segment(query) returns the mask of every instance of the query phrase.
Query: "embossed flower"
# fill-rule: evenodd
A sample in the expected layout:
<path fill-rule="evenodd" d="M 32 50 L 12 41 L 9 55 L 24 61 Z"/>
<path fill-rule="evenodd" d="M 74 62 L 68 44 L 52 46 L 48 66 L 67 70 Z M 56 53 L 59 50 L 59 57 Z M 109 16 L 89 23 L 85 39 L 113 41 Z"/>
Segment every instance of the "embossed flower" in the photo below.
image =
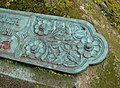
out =
<path fill-rule="evenodd" d="M 35 26 L 35 28 L 34 32 L 39 35 L 42 36 L 43 35 L 47 35 L 52 32 L 52 23 L 50 21 L 44 20 L 40 20 L 40 22 L 39 20 Z"/>
<path fill-rule="evenodd" d="M 44 55 L 45 49 L 45 45 L 42 41 L 38 40 L 37 40 L 33 42 L 31 42 L 25 47 L 26 51 L 26 55 L 27 55 L 32 58 L 39 58 L 43 53 Z"/>
<path fill-rule="evenodd" d="M 93 37 L 89 37 L 87 38 L 83 37 L 81 40 L 81 43 L 80 43 L 76 46 L 80 48 L 79 49 L 78 51 L 86 58 L 88 58 L 93 57 L 97 55 L 100 49 L 100 44 L 98 40 L 91 38 Z"/>

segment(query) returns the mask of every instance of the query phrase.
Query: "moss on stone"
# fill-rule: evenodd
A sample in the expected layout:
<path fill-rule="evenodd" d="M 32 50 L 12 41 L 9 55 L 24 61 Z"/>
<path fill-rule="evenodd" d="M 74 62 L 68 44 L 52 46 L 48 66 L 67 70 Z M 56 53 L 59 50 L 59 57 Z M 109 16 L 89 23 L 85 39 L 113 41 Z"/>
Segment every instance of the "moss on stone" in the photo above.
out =
<path fill-rule="evenodd" d="M 2 0 L 1 2 L 0 0 L 1 5 L 0 3 L 0 7 L 13 9 L 17 10 L 28 11 L 41 13 L 46 14 L 52 14 L 62 16 L 67 16 L 68 14 L 69 8 L 72 7 L 73 3 L 73 1 L 71 0 Z"/>
<path fill-rule="evenodd" d="M 96 4 L 98 4 L 101 8 L 102 12 L 103 11 L 105 12 L 103 14 L 108 17 L 108 19 L 111 23 L 111 25 L 117 28 L 120 33 L 120 1 L 118 0 L 94 0 Z"/>
<path fill-rule="evenodd" d="M 94 76 L 94 80 L 91 82 L 92 88 L 107 88 L 105 87 L 114 88 L 119 88 L 120 86 L 120 75 L 118 75 L 117 68 L 118 68 L 117 65 L 119 63 L 120 66 L 120 63 L 118 62 L 115 61 L 116 57 L 111 53 L 107 59 L 107 62 L 106 60 L 107 63 L 103 62 L 105 63 L 101 63 L 103 64 L 99 67 L 98 67 L 97 71 L 96 69 L 97 74 L 98 75 Z"/>

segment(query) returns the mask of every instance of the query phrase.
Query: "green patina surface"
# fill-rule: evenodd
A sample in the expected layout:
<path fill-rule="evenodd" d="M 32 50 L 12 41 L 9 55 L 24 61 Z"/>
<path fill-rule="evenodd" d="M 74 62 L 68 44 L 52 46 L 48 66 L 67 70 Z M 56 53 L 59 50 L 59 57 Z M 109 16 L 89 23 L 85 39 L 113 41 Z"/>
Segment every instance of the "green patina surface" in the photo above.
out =
<path fill-rule="evenodd" d="M 59 83 L 60 86 L 64 85 L 65 81 L 64 83 L 63 80 L 72 83 L 77 82 L 75 83 L 78 88 L 80 87 L 83 88 L 107 88 L 105 87 L 114 88 L 119 88 L 120 86 L 120 42 L 120 35 L 118 31 L 120 30 L 120 11 L 119 13 L 120 1 L 118 0 L 79 0 L 81 1 L 75 0 L 71 0 L 70 2 L 67 0 L 59 0 L 62 1 L 67 1 L 69 2 L 67 6 L 66 7 L 58 6 L 62 4 L 56 3 L 58 2 L 57 0 L 55 5 L 53 5 L 55 0 L 51 0 L 51 2 L 44 3 L 44 0 L 43 2 L 35 0 L 19 0 L 15 1 L 7 0 L 1 0 L 0 3 L 0 7 L 15 9 L 17 9 L 27 11 L 37 12 L 41 13 L 58 15 L 67 17 L 76 18 L 80 18 L 88 21 L 91 22 L 98 31 L 99 32 L 104 35 L 107 40 L 109 43 L 110 47 L 110 51 L 109 55 L 105 61 L 100 64 L 96 66 L 93 66 L 84 72 L 80 74 L 74 76 L 74 75 L 70 76 L 66 74 L 61 74 L 51 71 L 49 71 L 49 75 L 46 77 L 53 77 L 53 79 L 56 79 L 57 78 Z M 47 71 L 37 67 L 36 69 L 36 67 L 31 70 L 36 71 L 38 71 L 38 69 L 44 73 L 47 73 L 43 75 L 42 76 L 43 78 L 48 74 Z M 32 79 L 36 79 L 42 75 L 37 75 Z M 4 64 L 7 61 L 3 61 Z M 54 6 L 57 5 L 57 7 Z M 27 66 L 23 67 L 26 68 L 26 67 Z M 37 84 L 36 87 L 38 87 Z M 62 80 L 61 78 L 62 75 Z M 58 79 L 59 78 L 60 76 L 60 79 Z M 73 85 L 68 85 L 71 86 Z"/>

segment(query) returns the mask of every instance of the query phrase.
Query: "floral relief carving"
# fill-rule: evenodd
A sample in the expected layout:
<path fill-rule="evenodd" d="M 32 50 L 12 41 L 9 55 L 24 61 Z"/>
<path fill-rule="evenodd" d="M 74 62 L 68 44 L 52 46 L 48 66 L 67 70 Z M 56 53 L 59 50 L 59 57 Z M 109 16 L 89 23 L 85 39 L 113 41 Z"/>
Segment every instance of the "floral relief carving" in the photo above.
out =
<path fill-rule="evenodd" d="M 26 50 L 26 55 L 32 58 L 39 58 L 45 51 L 45 45 L 42 41 L 38 40 L 40 41 L 37 40 L 36 41 L 30 42 L 29 43 L 25 48 Z"/>
<path fill-rule="evenodd" d="M 45 20 L 39 19 L 39 23 L 38 21 L 35 26 L 35 31 L 34 29 L 35 33 L 36 33 L 41 36 L 44 35 L 44 36 L 49 34 L 53 29 L 52 28 L 53 23 L 49 21 Z"/>
<path fill-rule="evenodd" d="M 60 64 L 66 66 L 72 66 L 72 67 L 80 65 L 81 61 L 85 61 L 81 59 L 86 59 L 98 55 L 98 53 L 100 49 L 100 41 L 94 40 L 92 36 L 88 36 L 87 33 L 88 32 L 87 29 L 82 26 L 78 24 L 75 24 L 58 21 L 50 21 L 46 19 L 38 18 L 34 26 L 34 32 L 38 38 L 39 39 L 37 39 L 33 41 L 28 43 L 25 48 L 26 52 L 26 55 L 31 58 L 41 59 L 42 61 L 46 61 L 55 64 Z"/>
<path fill-rule="evenodd" d="M 94 57 L 97 56 L 97 55 L 100 50 L 100 41 L 96 40 L 91 37 L 85 38 L 87 37 L 85 37 L 81 39 L 81 43 L 85 46 L 80 46 L 80 48 L 79 52 L 86 58 Z"/>
<path fill-rule="evenodd" d="M 104 60 L 108 53 L 109 47 L 108 49 L 108 44 L 106 40 L 103 36 L 96 32 L 95 27 L 94 29 L 93 25 L 86 21 L 78 19 L 66 18 L 54 16 L 32 13 L 19 11 L 9 10 L 0 8 L 0 18 L 1 16 L 0 23 L 0 52 L 1 52 L 0 56 L 6 58 L 29 64 L 30 64 L 47 68 L 59 71 L 73 74 L 78 73 L 85 69 L 91 64 L 96 64 L 101 62 Z"/>

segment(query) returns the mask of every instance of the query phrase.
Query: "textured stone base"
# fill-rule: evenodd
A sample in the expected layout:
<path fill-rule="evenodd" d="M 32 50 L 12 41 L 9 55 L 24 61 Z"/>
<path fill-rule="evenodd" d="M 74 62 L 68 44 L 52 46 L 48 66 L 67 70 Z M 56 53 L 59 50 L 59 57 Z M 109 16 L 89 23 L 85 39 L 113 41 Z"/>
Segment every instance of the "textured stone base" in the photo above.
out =
<path fill-rule="evenodd" d="M 13 61 L 8 60 L 3 58 L 0 58 L 0 88 L 73 88 L 75 84 L 76 78 L 77 77 L 72 75 L 62 74 L 62 73 L 60 74 L 51 70 L 46 69 L 30 65 L 26 64 Z"/>
<path fill-rule="evenodd" d="M 4 75 L 0 75 L 0 88 L 52 88 L 52 87 L 38 84 L 33 83 L 22 80 L 18 79 L 8 76 Z"/>

